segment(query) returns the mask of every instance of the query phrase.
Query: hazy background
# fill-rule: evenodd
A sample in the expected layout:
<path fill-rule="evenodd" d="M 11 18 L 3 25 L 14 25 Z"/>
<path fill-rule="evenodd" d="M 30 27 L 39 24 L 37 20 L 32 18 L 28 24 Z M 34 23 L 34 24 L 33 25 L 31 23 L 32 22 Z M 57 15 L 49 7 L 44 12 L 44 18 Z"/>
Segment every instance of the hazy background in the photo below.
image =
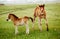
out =
<path fill-rule="evenodd" d="M 60 0 L 0 0 L 0 4 L 30 4 L 35 3 L 33 4 L 45 3 L 60 3 Z"/>

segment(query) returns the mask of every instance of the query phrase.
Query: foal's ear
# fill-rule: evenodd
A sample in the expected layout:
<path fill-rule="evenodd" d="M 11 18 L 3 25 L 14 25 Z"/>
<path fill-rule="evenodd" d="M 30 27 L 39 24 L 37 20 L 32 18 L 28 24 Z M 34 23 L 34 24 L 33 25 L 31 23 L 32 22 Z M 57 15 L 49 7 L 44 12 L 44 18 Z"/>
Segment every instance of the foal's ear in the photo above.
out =
<path fill-rule="evenodd" d="M 8 12 L 8 15 L 12 13 L 10 12 Z"/>
<path fill-rule="evenodd" d="M 39 5 L 38 3 L 36 7 L 39 7 Z"/>
<path fill-rule="evenodd" d="M 42 5 L 45 6 L 45 4 Z"/>

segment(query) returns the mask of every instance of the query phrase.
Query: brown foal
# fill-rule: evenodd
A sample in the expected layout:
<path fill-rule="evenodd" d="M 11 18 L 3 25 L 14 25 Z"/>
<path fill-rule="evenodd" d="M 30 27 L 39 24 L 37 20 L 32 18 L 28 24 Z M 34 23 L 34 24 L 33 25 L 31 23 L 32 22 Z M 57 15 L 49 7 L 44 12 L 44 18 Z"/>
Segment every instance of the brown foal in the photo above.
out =
<path fill-rule="evenodd" d="M 25 16 L 23 18 L 19 18 L 15 15 L 13 14 L 9 14 L 8 17 L 7 21 L 11 20 L 14 24 L 15 26 L 15 34 L 19 33 L 18 32 L 18 27 L 17 29 L 18 25 L 22 25 L 25 24 L 26 26 L 26 34 L 29 34 L 29 30 L 28 21 L 30 18 L 33 23 L 33 18 Z"/>
<path fill-rule="evenodd" d="M 41 5 L 39 5 L 35 8 L 34 13 L 34 20 L 35 22 L 35 18 L 38 17 L 39 19 L 39 28 L 42 32 L 42 25 L 41 27 L 42 23 L 41 25 L 41 19 L 44 18 L 46 22 L 46 27 L 48 32 L 48 22 L 47 21 L 45 8 L 44 9 L 45 5 L 43 4 Z"/>

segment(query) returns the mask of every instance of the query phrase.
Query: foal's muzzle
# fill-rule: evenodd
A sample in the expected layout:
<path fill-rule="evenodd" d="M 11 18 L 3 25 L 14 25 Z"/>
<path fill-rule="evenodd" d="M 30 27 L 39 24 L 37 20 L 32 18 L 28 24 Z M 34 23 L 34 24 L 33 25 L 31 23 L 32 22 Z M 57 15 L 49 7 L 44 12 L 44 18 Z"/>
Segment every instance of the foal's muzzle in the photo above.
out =
<path fill-rule="evenodd" d="M 8 21 L 8 19 L 5 20 Z"/>

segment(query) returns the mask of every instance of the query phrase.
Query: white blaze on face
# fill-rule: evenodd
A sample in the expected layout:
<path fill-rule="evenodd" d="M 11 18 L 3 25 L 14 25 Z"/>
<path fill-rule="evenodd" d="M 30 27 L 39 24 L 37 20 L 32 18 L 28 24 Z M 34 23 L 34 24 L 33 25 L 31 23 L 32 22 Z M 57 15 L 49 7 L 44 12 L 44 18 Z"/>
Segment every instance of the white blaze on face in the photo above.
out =
<path fill-rule="evenodd" d="M 41 12 L 43 9 L 43 7 L 41 7 Z"/>

